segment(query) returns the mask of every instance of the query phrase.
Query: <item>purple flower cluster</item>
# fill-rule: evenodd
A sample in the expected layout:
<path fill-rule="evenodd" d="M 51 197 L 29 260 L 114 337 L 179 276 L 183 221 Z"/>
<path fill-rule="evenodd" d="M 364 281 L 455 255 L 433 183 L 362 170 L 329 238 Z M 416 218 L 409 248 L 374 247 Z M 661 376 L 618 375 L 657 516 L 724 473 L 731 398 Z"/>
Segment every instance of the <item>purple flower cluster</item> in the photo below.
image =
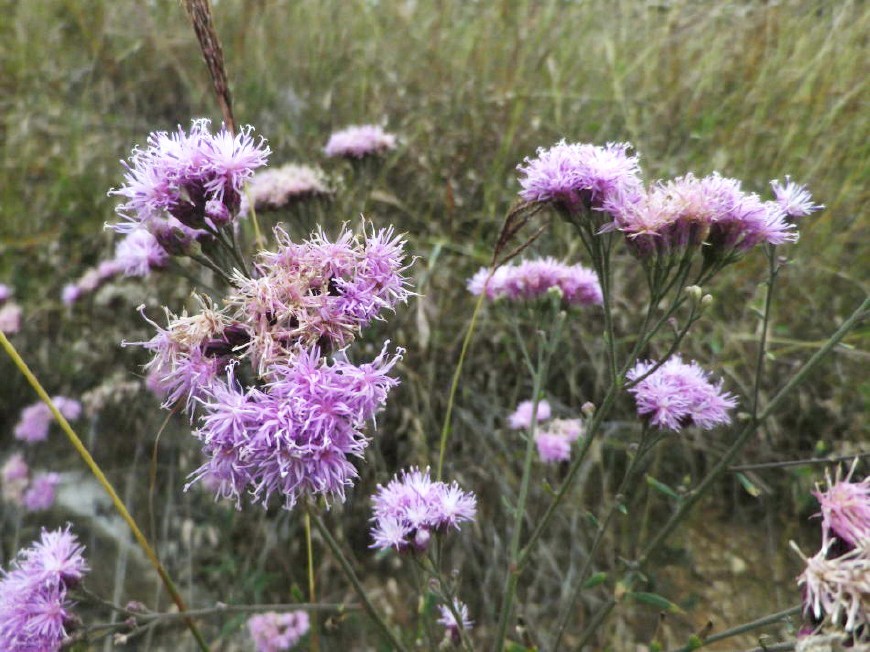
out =
<path fill-rule="evenodd" d="M 0 491 L 4 500 L 14 505 L 20 506 L 29 512 L 42 511 L 50 508 L 54 503 L 56 489 L 60 482 L 59 474 L 51 472 L 43 472 L 31 477 L 29 468 L 21 453 L 13 453 L 0 469 Z"/>
<path fill-rule="evenodd" d="M 89 568 L 82 555 L 83 549 L 68 528 L 49 532 L 43 530 L 41 540 L 28 549 L 20 551 L 8 571 L 3 572 L 0 582 L 0 649 L 53 652 L 59 651 L 72 623 L 71 604 L 67 591 L 80 583 Z"/>
<path fill-rule="evenodd" d="M 504 298 L 511 300 L 530 300 L 545 296 L 552 288 L 560 291 L 564 302 L 568 305 L 577 306 L 595 305 L 603 303 L 603 296 L 598 278 L 593 271 L 580 265 L 567 265 L 552 258 L 523 261 L 517 264 L 498 267 L 494 272 L 487 268 L 481 268 L 468 282 L 468 290 L 476 296 L 484 293 L 489 300 Z"/>
<path fill-rule="evenodd" d="M 520 403 L 508 419 L 509 427 L 514 430 L 527 429 L 531 428 L 534 405 L 532 400 L 527 400 Z M 551 418 L 551 407 L 548 401 L 542 399 L 538 401 L 536 419 L 539 424 Z"/>
<path fill-rule="evenodd" d="M 310 628 L 310 621 L 309 614 L 302 610 L 283 613 L 268 612 L 250 617 L 247 624 L 257 652 L 284 652 L 295 647 L 308 632 Z"/>
<path fill-rule="evenodd" d="M 267 169 L 255 174 L 248 188 L 248 195 L 256 210 L 276 210 L 293 202 L 320 196 L 325 196 L 332 193 L 325 174 L 322 170 L 305 165 L 293 164 L 287 164 L 280 167 Z"/>
<path fill-rule="evenodd" d="M 14 429 L 15 437 L 28 443 L 33 443 L 45 440 L 48 436 L 49 428 L 54 418 L 50 410 L 46 404 L 40 401 L 23 408 L 19 420 Z M 63 416 L 69 420 L 77 420 L 81 415 L 82 407 L 79 401 L 62 396 L 55 396 L 52 401 Z"/>
<path fill-rule="evenodd" d="M 549 148 L 539 148 L 535 158 L 526 158 L 523 165 L 517 167 L 521 175 L 519 181 L 522 188 L 520 195 L 525 201 L 552 202 L 572 212 L 584 208 L 597 208 L 614 195 L 636 192 L 641 185 L 638 157 L 627 154 L 631 146 L 627 143 L 609 143 L 603 147 L 579 143 L 567 143 L 563 140 Z"/>
<path fill-rule="evenodd" d="M 716 385 L 711 383 L 706 372 L 694 361 L 688 364 L 683 363 L 681 357 L 677 355 L 669 359 L 651 374 L 646 375 L 657 363 L 650 361 L 639 361 L 627 375 L 629 382 L 643 378 L 628 390 L 635 398 L 639 415 L 647 417 L 650 424 L 658 428 L 678 431 L 693 424 L 705 430 L 730 423 L 729 410 L 736 406 L 736 399 L 731 395 L 722 391 L 722 380 Z"/>
<path fill-rule="evenodd" d="M 473 493 L 464 491 L 454 482 L 450 484 L 431 480 L 428 467 L 424 472 L 415 467 L 396 475 L 386 487 L 380 485 L 372 499 L 374 512 L 372 533 L 373 543 L 371 547 L 382 549 L 394 548 L 400 552 L 411 549 L 419 551 L 427 549 L 433 533 L 444 532 L 453 527 L 458 529 L 460 523 L 474 520 L 476 513 L 476 498 Z"/>
<path fill-rule="evenodd" d="M 461 641 L 461 631 L 470 631 L 475 623 L 470 619 L 467 605 L 456 598 L 453 603 L 454 608 L 459 617 L 458 622 L 456 616 L 447 605 L 439 605 L 439 618 L 437 622 L 445 628 L 445 633 L 450 639 L 453 645 L 459 645 Z"/>
<path fill-rule="evenodd" d="M 582 437 L 584 431 L 583 422 L 579 419 L 554 419 L 535 434 L 535 442 L 541 461 L 545 463 L 558 463 L 570 460 L 572 444 Z"/>
<path fill-rule="evenodd" d="M 274 379 L 263 389 L 252 387 L 243 392 L 230 372 L 226 382 L 214 382 L 200 400 L 203 412 L 199 428 L 193 433 L 202 443 L 207 460 L 194 475 L 196 479 L 206 477 L 218 484 L 218 495 L 233 500 L 239 505 L 241 494 L 248 492 L 253 502 L 267 505 L 272 494 L 282 497 L 285 509 L 292 509 L 300 495 L 317 495 L 344 500 L 344 492 L 358 473 L 349 458 L 361 457 L 368 443 L 361 431 L 384 405 L 389 391 L 399 381 L 387 375 L 400 358 L 401 350 L 390 357 L 385 348 L 373 362 L 358 366 L 337 358 L 329 365 L 316 348 L 300 352 L 291 360 L 270 370 Z"/>
<path fill-rule="evenodd" d="M 381 154 L 396 148 L 397 141 L 396 136 L 385 131 L 380 125 L 355 125 L 333 133 L 324 148 L 324 154 L 328 157 L 337 157 L 355 159 L 360 159 Z"/>
<path fill-rule="evenodd" d="M 779 201 L 764 201 L 756 194 L 743 191 L 739 180 L 723 177 L 716 173 L 699 179 L 690 173 L 670 181 L 653 184 L 648 190 L 614 195 L 604 204 L 604 209 L 614 217 L 610 226 L 623 232 L 636 255 L 668 254 L 706 245 L 713 253 L 742 252 L 762 243 L 779 244 L 797 241 L 798 232 Z"/>

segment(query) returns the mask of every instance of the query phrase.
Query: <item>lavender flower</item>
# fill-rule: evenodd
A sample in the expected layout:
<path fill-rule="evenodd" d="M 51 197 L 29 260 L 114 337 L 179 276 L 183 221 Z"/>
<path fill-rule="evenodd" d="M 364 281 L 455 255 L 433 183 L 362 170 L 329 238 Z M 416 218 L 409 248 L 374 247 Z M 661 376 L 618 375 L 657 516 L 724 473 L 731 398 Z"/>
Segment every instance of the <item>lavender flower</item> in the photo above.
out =
<path fill-rule="evenodd" d="M 431 480 L 428 467 L 424 472 L 413 466 L 409 471 L 403 471 L 395 476 L 386 487 L 379 485 L 372 499 L 374 512 L 372 534 L 374 542 L 371 547 L 385 549 L 393 547 L 400 551 L 410 549 L 425 550 L 433 533 L 444 532 L 453 527 L 458 529 L 461 522 L 474 520 L 476 513 L 476 499 L 473 493 L 462 491 L 456 482 L 449 484 Z"/>
<path fill-rule="evenodd" d="M 114 261 L 107 261 L 128 276 L 148 276 L 152 270 L 165 267 L 168 263 L 169 257 L 165 250 L 151 233 L 144 229 L 136 229 L 126 234 L 124 238 L 116 245 Z"/>
<path fill-rule="evenodd" d="M 17 439 L 32 443 L 45 440 L 48 436 L 49 428 L 54 417 L 46 404 L 40 401 L 26 407 L 22 410 L 19 420 L 14 429 L 14 434 Z M 56 396 L 52 400 L 63 416 L 69 420 L 77 420 L 81 414 L 81 405 L 78 401 L 62 396 Z"/>
<path fill-rule="evenodd" d="M 2 304 L 9 300 L 13 296 L 13 292 L 11 287 L 5 284 L 0 283 L 0 304 Z"/>
<path fill-rule="evenodd" d="M 810 614 L 815 621 L 820 621 L 826 617 L 847 632 L 856 633 L 863 627 L 865 636 L 870 625 L 870 546 L 865 539 L 862 545 L 838 557 L 828 558 L 830 540 L 813 558 L 806 558 L 794 544 L 791 545 L 805 561 L 807 567 L 797 579 L 804 592 L 804 614 Z"/>
<path fill-rule="evenodd" d="M 110 226 L 117 231 L 127 233 L 143 227 L 149 230 L 170 254 L 189 237 L 201 235 L 203 227 L 221 228 L 238 214 L 243 186 L 253 175 L 254 170 L 265 165 L 270 152 L 263 139 L 255 141 L 251 126 L 244 127 L 234 136 L 223 126 L 217 133 L 211 134 L 209 119 L 193 120 L 189 133 L 179 128 L 175 133 L 155 132 L 149 135 L 147 149 L 135 148 L 126 164 L 125 185 L 109 192 L 127 200 L 116 209 L 125 221 Z"/>
<path fill-rule="evenodd" d="M 784 185 L 777 180 L 771 181 L 771 185 L 775 198 L 781 209 L 788 217 L 793 218 L 808 216 L 813 212 L 823 209 L 825 205 L 816 205 L 812 203 L 812 197 L 806 187 L 793 182 L 787 174 Z"/>
<path fill-rule="evenodd" d="M 50 508 L 54 504 L 56 489 L 60 482 L 60 478 L 59 474 L 53 472 L 36 474 L 23 496 L 22 503 L 23 507 L 29 512 L 43 511 Z"/>
<path fill-rule="evenodd" d="M 524 261 L 518 264 L 501 266 L 490 276 L 489 268 L 481 268 L 468 282 L 468 289 L 472 294 L 479 295 L 483 293 L 491 300 L 502 298 L 514 301 L 535 299 L 544 296 L 552 289 L 558 289 L 561 293 L 563 301 L 570 306 L 600 305 L 604 300 L 596 273 L 580 265 L 566 265 L 552 258 L 543 259 Z"/>
<path fill-rule="evenodd" d="M 706 430 L 731 422 L 728 411 L 736 406 L 736 399 L 731 395 L 722 391 L 722 380 L 717 386 L 711 383 L 706 372 L 694 361 L 684 364 L 678 355 L 671 358 L 660 367 L 628 390 L 635 398 L 639 415 L 648 417 L 650 424 L 660 429 L 679 430 L 692 424 Z M 640 361 L 627 374 L 628 381 L 634 381 L 644 376 L 657 363 Z"/>
<path fill-rule="evenodd" d="M 70 306 L 76 303 L 82 297 L 83 293 L 80 287 L 75 283 L 71 283 L 64 286 L 61 293 L 61 298 L 63 305 Z"/>
<path fill-rule="evenodd" d="M 16 452 L 11 455 L 0 469 L 0 489 L 3 499 L 15 505 L 21 505 L 24 497 L 24 493 L 30 481 L 29 476 L 29 468 L 22 454 Z"/>
<path fill-rule="evenodd" d="M 71 604 L 67 596 L 68 590 L 80 582 L 89 569 L 82 555 L 82 548 L 67 526 L 66 530 L 42 531 L 41 540 L 28 549 L 21 551 L 0 580 L 0 648 L 7 650 L 35 650 L 54 652 L 60 649 L 72 623 Z"/>
<path fill-rule="evenodd" d="M 8 302 L 0 306 L 0 332 L 7 334 L 13 334 L 18 333 L 21 327 L 22 309 L 16 302 Z"/>
<path fill-rule="evenodd" d="M 588 144 L 574 143 L 569 144 L 563 140 L 549 148 L 539 148 L 535 158 L 528 158 L 517 168 L 521 175 L 519 181 L 522 188 L 520 195 L 525 201 L 552 202 L 572 212 L 582 208 L 599 208 L 614 194 L 633 194 L 640 186 L 638 158 L 627 153 L 631 146 L 627 143 L 609 143 L 603 147 Z"/>
<path fill-rule="evenodd" d="M 520 403 L 509 418 L 509 427 L 514 430 L 527 429 L 531 428 L 534 404 L 532 400 L 527 400 Z M 551 405 L 544 399 L 538 400 L 537 413 L 537 423 L 539 424 L 547 420 L 551 417 Z"/>
<path fill-rule="evenodd" d="M 250 617 L 248 621 L 248 628 L 255 645 L 257 652 L 283 652 L 296 646 L 308 632 L 310 628 L 310 619 L 307 611 L 299 610 L 285 613 L 268 612 Z"/>
<path fill-rule="evenodd" d="M 319 196 L 329 195 L 332 191 L 322 170 L 305 165 L 293 164 L 287 164 L 280 167 L 268 169 L 257 173 L 253 178 L 248 188 L 250 198 L 256 210 L 271 210 L 278 209 L 293 202 Z"/>
<path fill-rule="evenodd" d="M 439 612 L 440 616 L 437 622 L 445 627 L 445 633 L 454 645 L 460 644 L 462 631 L 468 631 L 473 627 L 474 623 L 469 617 L 468 606 L 456 598 L 453 603 L 454 609 L 457 613 L 459 617 L 459 622 L 451 609 L 446 605 L 439 605 Z"/>
<path fill-rule="evenodd" d="M 356 159 L 382 154 L 387 151 L 395 149 L 397 140 L 395 135 L 385 132 L 383 128 L 377 125 L 361 125 L 357 126 L 350 126 L 342 130 L 332 133 L 323 151 L 327 157 L 338 157 Z"/>
<path fill-rule="evenodd" d="M 538 431 L 535 436 L 536 446 L 542 462 L 549 463 L 556 463 L 570 460 L 571 445 L 583 435 L 584 428 L 581 419 L 556 419 L 547 424 L 546 428 Z"/>
<path fill-rule="evenodd" d="M 851 548 L 870 545 L 870 475 L 859 482 L 849 482 L 856 467 L 854 465 L 845 479 L 840 479 L 840 470 L 838 469 L 836 482 L 832 481 L 830 474 L 826 472 L 827 490 L 823 491 L 819 485 L 812 494 L 819 500 L 821 508 L 823 539 L 825 546 L 834 536 Z"/>

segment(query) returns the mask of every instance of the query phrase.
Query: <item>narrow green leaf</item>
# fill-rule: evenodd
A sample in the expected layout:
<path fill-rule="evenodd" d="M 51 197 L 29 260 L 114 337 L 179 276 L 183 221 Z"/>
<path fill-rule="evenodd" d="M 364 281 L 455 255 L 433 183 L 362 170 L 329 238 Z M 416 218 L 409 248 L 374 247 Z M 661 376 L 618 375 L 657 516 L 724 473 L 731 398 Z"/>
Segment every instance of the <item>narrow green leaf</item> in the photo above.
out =
<path fill-rule="evenodd" d="M 646 477 L 647 484 L 651 487 L 677 501 L 681 500 L 681 496 L 667 485 L 661 482 L 648 474 Z"/>
<path fill-rule="evenodd" d="M 603 583 L 607 580 L 608 574 L 605 572 L 600 572 L 594 574 L 585 581 L 582 586 L 585 589 L 592 588 L 599 585 Z"/>
<path fill-rule="evenodd" d="M 653 593 L 641 592 L 633 592 L 628 595 L 638 602 L 652 606 L 667 613 L 678 614 L 686 613 L 678 606 L 662 596 Z"/>
<path fill-rule="evenodd" d="M 742 473 L 737 472 L 736 476 L 738 480 L 743 487 L 752 497 L 756 497 L 760 496 L 762 492 L 758 487 L 753 484 L 749 478 Z"/>

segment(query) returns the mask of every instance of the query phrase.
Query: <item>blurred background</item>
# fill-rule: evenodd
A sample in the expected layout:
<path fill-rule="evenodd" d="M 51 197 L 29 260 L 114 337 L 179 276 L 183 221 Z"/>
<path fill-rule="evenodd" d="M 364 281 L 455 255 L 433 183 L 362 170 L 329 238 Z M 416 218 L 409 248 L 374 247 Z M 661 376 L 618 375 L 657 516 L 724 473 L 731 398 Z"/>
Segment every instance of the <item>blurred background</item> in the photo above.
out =
<path fill-rule="evenodd" d="M 861 301 L 867 286 L 868 115 L 867 47 L 870 13 L 862 1 L 628 1 L 508 0 L 493 2 L 213 0 L 238 121 L 268 138 L 274 165 L 292 161 L 322 166 L 339 188 L 337 196 L 262 219 L 286 222 L 295 237 L 319 222 L 332 234 L 360 214 L 408 233 L 418 297 L 356 345 L 363 351 L 378 351 L 385 336 L 407 350 L 400 377 L 347 504 L 332 509 L 328 519 L 352 551 L 375 600 L 399 624 L 413 623 L 417 607 L 413 579 L 396 557 L 368 551 L 369 494 L 402 466 L 434 464 L 451 376 L 474 304 L 465 280 L 490 260 L 495 238 L 517 191 L 516 164 L 557 141 L 629 141 L 639 151 L 646 180 L 716 171 L 744 180 L 744 187 L 769 197 L 768 181 L 790 174 L 828 208 L 800 223 L 801 240 L 783 251 L 788 260 L 777 287 L 764 396 L 772 395 Z M 173 274 L 111 283 L 69 308 L 61 302 L 61 288 L 112 253 L 115 199 L 105 193 L 123 182 L 122 159 L 152 131 L 187 126 L 192 117 L 221 118 L 192 28 L 179 2 L 16 1 L 0 1 L 0 281 L 12 287 L 25 317 L 13 341 L 49 391 L 84 400 L 86 414 L 76 423 L 83 438 L 142 523 L 192 604 L 290 602 L 305 596 L 305 553 L 299 514 L 216 503 L 199 486 L 183 493 L 186 475 L 200 464 L 198 446 L 184 417 L 167 417 L 140 381 L 143 351 L 119 344 L 151 337 L 135 307 L 180 309 L 190 302 L 191 283 Z M 642 651 L 655 639 L 676 646 L 711 620 L 722 629 L 797 604 L 800 560 L 787 546 L 791 538 L 813 553 L 819 544 L 812 487 L 824 476 L 822 466 L 798 466 L 728 475 L 664 551 L 649 586 L 685 610 L 660 622 L 655 608 L 629 604 L 615 613 L 597 646 Z M 480 495 L 479 518 L 449 547 L 482 646 L 495 626 L 506 562 L 507 508 L 516 495 L 523 447 L 505 425 L 506 416 L 531 392 L 510 322 L 531 333 L 535 317 L 492 305 L 482 315 L 460 385 L 445 475 Z M 45 527 L 72 522 L 93 558 L 92 589 L 121 603 L 134 598 L 165 609 L 167 600 L 65 440 L 55 431 L 47 442 L 25 450 L 30 467 L 62 473 L 58 502 L 50 510 L 31 515 L 2 504 L 2 562 Z M 866 451 L 867 329 L 852 333 L 743 451 L 743 464 Z M 547 649 L 550 631 L 591 537 L 587 517 L 610 497 L 637 428 L 627 399 L 584 467 L 572 495 L 520 585 L 519 606 L 529 641 Z M 716 302 L 682 349 L 725 378 L 727 389 L 744 396 L 753 376 L 765 259 L 756 251 L 705 288 Z M 565 343 L 545 389 L 558 414 L 575 417 L 584 402 L 601 400 L 603 363 L 599 312 L 572 312 Z M 655 477 L 675 488 L 689 487 L 728 444 L 728 430 L 672 438 L 653 461 Z M 376 122 L 400 137 L 398 150 L 366 169 L 326 160 L 321 150 L 333 129 Z M 11 435 L 22 408 L 36 397 L 5 356 L 0 362 L 0 463 L 21 446 Z M 629 335 L 643 301 L 643 278 L 627 251 L 619 253 L 615 283 L 619 329 Z M 325 623 L 324 648 L 376 649 L 377 638 L 360 615 L 342 615 Z M 570 229 L 556 220 L 527 253 L 587 264 Z M 316 541 L 321 599 L 334 602 L 353 599 L 324 546 Z M 228 617 L 206 628 L 217 649 L 247 649 L 242 618 Z M 612 570 L 638 533 L 634 515 L 618 522 L 599 570 Z M 539 467 L 534 478 L 529 512 L 540 512 L 565 469 Z M 668 501 L 651 489 L 636 498 L 646 524 L 668 515 Z M 143 649 L 181 649 L 190 639 L 178 629 L 135 643 Z M 578 606 L 573 634 L 613 586 L 593 590 Z M 757 632 L 717 649 L 752 647 Z"/>

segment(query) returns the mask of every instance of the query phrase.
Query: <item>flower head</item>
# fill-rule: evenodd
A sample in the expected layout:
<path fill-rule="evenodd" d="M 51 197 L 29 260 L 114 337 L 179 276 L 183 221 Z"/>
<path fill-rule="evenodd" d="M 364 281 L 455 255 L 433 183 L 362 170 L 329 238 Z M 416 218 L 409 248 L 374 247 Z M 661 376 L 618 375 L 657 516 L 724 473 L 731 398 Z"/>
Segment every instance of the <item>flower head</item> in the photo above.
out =
<path fill-rule="evenodd" d="M 850 482 L 855 469 L 854 465 L 845 479 L 840 479 L 840 470 L 838 469 L 836 481 L 832 481 L 830 474 L 826 474 L 828 489 L 823 491 L 819 485 L 813 493 L 820 503 L 823 533 L 823 541 L 827 542 L 832 538 L 837 538 L 851 548 L 865 546 L 870 542 L 870 475 L 859 482 Z"/>
<path fill-rule="evenodd" d="M 13 291 L 11 287 L 4 283 L 0 283 L 0 304 L 2 304 L 9 300 L 13 295 Z"/>
<path fill-rule="evenodd" d="M 113 263 L 127 276 L 148 276 L 152 270 L 164 267 L 168 264 L 169 256 L 153 235 L 145 229 L 136 229 L 126 234 L 116 247 Z"/>
<path fill-rule="evenodd" d="M 0 332 L 7 334 L 13 334 L 18 333 L 21 327 L 22 309 L 18 304 L 10 301 L 0 305 Z"/>
<path fill-rule="evenodd" d="M 808 216 L 813 212 L 823 209 L 825 205 L 816 205 L 812 203 L 812 197 L 806 187 L 793 182 L 787 174 L 784 185 L 777 180 L 771 181 L 771 185 L 775 198 L 781 209 L 788 217 L 793 218 Z"/>
<path fill-rule="evenodd" d="M 268 612 L 250 617 L 247 624 L 257 652 L 282 652 L 293 649 L 308 632 L 310 628 L 310 619 L 307 611 L 299 610 L 285 613 Z"/>
<path fill-rule="evenodd" d="M 67 597 L 68 589 L 78 584 L 89 570 L 88 566 L 82 555 L 83 549 L 68 528 L 49 532 L 43 530 L 41 540 L 28 549 L 20 551 L 9 570 L 2 573 L 0 581 L 0 648 L 7 650 L 42 650 L 52 652 L 59 650 L 71 624 L 71 603 Z"/>
<path fill-rule="evenodd" d="M 325 155 L 329 157 L 338 157 L 356 159 L 382 154 L 387 151 L 395 149 L 397 141 L 396 136 L 385 131 L 380 125 L 359 125 L 357 126 L 350 126 L 331 135 L 324 149 Z"/>
<path fill-rule="evenodd" d="M 280 208 L 293 202 L 319 196 L 329 195 L 332 191 L 329 186 L 326 176 L 322 170 L 310 166 L 290 163 L 276 168 L 270 168 L 256 173 L 248 187 L 248 192 L 256 210 L 272 210 Z"/>
<path fill-rule="evenodd" d="M 578 419 L 555 419 L 535 434 L 535 441 L 541 461 L 548 463 L 555 463 L 570 460 L 571 445 L 582 436 L 584 430 L 582 421 Z"/>
<path fill-rule="evenodd" d="M 30 481 L 30 473 L 29 468 L 22 454 L 16 452 L 10 456 L 0 469 L 0 489 L 4 500 L 14 504 L 21 505 L 24 497 L 24 493 Z"/>
<path fill-rule="evenodd" d="M 509 427 L 514 430 L 527 429 L 531 428 L 534 406 L 534 402 L 529 399 L 520 403 L 509 418 Z M 538 401 L 536 420 L 539 424 L 549 419 L 551 415 L 551 407 L 548 401 L 542 399 Z"/>
<path fill-rule="evenodd" d="M 457 615 L 446 605 L 439 605 L 439 612 L 440 616 L 437 622 L 445 627 L 445 632 L 450 638 L 454 645 L 458 645 L 461 640 L 461 631 L 468 631 L 473 627 L 474 623 L 469 616 L 467 605 L 455 598 L 453 605 L 455 611 Z"/>
<path fill-rule="evenodd" d="M 736 406 L 736 400 L 732 395 L 722 391 L 722 381 L 715 385 L 708 380 L 708 374 L 694 361 L 686 365 L 678 355 L 669 359 L 657 369 L 650 373 L 657 363 L 650 361 L 639 361 L 627 375 L 628 381 L 640 380 L 628 390 L 635 398 L 639 415 L 648 417 L 651 424 L 657 428 L 677 431 L 689 425 L 694 425 L 707 430 L 730 422 L 729 410 Z"/>
<path fill-rule="evenodd" d="M 48 509 L 54 504 L 56 489 L 60 482 L 60 478 L 59 474 L 53 472 L 36 474 L 23 496 L 22 503 L 24 508 L 30 512 L 40 511 Z"/>
<path fill-rule="evenodd" d="M 551 290 L 558 290 L 561 294 L 563 302 L 570 306 L 598 305 L 604 301 L 598 277 L 593 271 L 580 265 L 567 265 L 552 258 L 523 261 L 517 264 L 505 265 L 498 268 L 491 274 L 489 268 L 483 268 L 468 281 L 468 288 L 471 293 L 477 295 L 484 293 L 489 300 L 504 298 L 514 301 L 532 300 L 544 296 Z"/>
<path fill-rule="evenodd" d="M 26 407 L 22 410 L 19 420 L 14 429 L 14 434 L 17 439 L 32 443 L 45 440 L 48 436 L 49 428 L 54 418 L 50 410 L 46 404 L 40 401 Z M 80 417 L 82 409 L 80 402 L 63 396 L 54 396 L 52 401 L 63 416 L 69 420 L 75 420 Z"/>
<path fill-rule="evenodd" d="M 460 523 L 474 520 L 476 513 L 476 499 L 473 493 L 464 491 L 454 482 L 449 484 L 431 480 L 428 467 L 425 471 L 413 467 L 398 474 L 385 486 L 380 485 L 372 499 L 374 513 L 372 535 L 374 541 L 371 547 L 384 549 L 391 548 L 401 551 L 412 549 L 422 550 L 427 547 L 432 534 L 459 527 Z"/>
<path fill-rule="evenodd" d="M 609 143 L 603 147 L 590 144 L 567 143 L 563 140 L 549 148 L 539 148 L 535 158 L 528 158 L 517 168 L 520 173 L 521 196 L 525 201 L 553 202 L 572 211 L 582 208 L 598 208 L 614 194 L 633 193 L 640 185 L 638 158 L 627 153 L 631 146 L 627 143 Z"/>

